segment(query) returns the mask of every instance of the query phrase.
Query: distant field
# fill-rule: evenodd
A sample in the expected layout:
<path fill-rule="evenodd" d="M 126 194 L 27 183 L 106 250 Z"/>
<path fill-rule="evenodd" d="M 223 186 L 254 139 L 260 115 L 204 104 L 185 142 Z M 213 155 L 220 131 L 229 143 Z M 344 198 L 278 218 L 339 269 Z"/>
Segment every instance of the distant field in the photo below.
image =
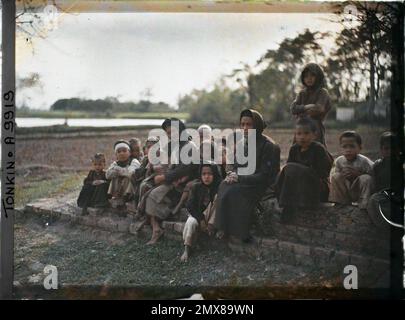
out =
<path fill-rule="evenodd" d="M 142 119 L 159 119 L 164 118 L 175 117 L 183 119 L 188 119 L 189 114 L 185 112 L 175 112 L 177 111 L 169 112 L 136 112 L 114 113 L 110 114 L 102 113 L 95 113 L 76 111 L 36 111 L 38 110 L 23 111 L 17 110 L 17 117 L 25 117 L 56 118 L 119 118 Z"/>
<path fill-rule="evenodd" d="M 97 152 L 105 153 L 108 165 L 114 160 L 113 143 L 119 139 L 129 139 L 133 137 L 139 138 L 144 142 L 148 135 L 150 128 L 134 128 L 131 130 L 116 130 L 113 128 L 98 128 L 97 131 L 79 134 L 67 133 L 63 138 L 52 134 L 49 135 L 45 133 L 40 137 L 34 138 L 28 134 L 24 136 L 21 135 L 16 146 L 16 167 L 21 168 L 31 165 L 46 165 L 60 167 L 72 167 L 85 170 L 91 166 L 90 157 Z M 379 127 L 362 126 L 357 128 L 363 139 L 363 148 L 362 152 L 375 160 L 378 155 L 378 143 L 380 134 L 385 130 Z M 268 128 L 264 132 L 271 136 L 281 147 L 282 160 L 286 158 L 293 139 L 293 129 L 278 129 Z M 331 129 L 327 128 L 326 138 L 329 151 L 334 155 L 338 155 L 340 150 L 338 140 L 339 135 L 345 129 Z"/>

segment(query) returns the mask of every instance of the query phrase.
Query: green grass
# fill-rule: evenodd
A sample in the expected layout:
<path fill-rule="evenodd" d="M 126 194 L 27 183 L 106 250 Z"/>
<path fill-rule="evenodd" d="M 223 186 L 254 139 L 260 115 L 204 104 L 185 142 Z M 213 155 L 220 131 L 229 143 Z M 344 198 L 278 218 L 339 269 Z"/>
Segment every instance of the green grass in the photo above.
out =
<path fill-rule="evenodd" d="M 77 226 L 61 230 L 59 226 L 51 223 L 46 227 L 31 224 L 18 224 L 16 245 L 19 249 L 15 257 L 17 270 L 15 278 L 23 284 L 32 272 L 29 270 L 30 260 L 40 262 L 44 265 L 50 264 L 58 266 L 60 285 L 78 285 L 83 286 L 92 285 L 127 286 L 161 286 L 173 289 L 180 286 L 196 287 L 201 286 L 233 286 L 266 285 L 271 278 L 273 283 L 284 283 L 285 273 L 293 277 L 297 276 L 293 267 L 288 267 L 284 270 L 274 267 L 270 260 L 265 259 L 257 260 L 252 257 L 241 256 L 229 251 L 224 244 L 217 241 L 209 243 L 205 237 L 200 237 L 200 244 L 187 264 L 181 263 L 180 258 L 183 249 L 182 242 L 166 238 L 154 246 L 145 246 L 146 239 L 129 236 L 122 237 L 118 240 L 112 235 L 106 238 L 102 235 L 90 234 L 87 229 Z"/>
<path fill-rule="evenodd" d="M 47 175 L 42 177 L 40 181 L 38 177 L 17 178 L 15 194 L 15 207 L 22 207 L 34 200 L 41 198 L 62 194 L 66 194 L 81 187 L 84 178 L 84 174 L 74 173 L 63 173 L 65 174 L 51 175 L 53 176 Z"/>

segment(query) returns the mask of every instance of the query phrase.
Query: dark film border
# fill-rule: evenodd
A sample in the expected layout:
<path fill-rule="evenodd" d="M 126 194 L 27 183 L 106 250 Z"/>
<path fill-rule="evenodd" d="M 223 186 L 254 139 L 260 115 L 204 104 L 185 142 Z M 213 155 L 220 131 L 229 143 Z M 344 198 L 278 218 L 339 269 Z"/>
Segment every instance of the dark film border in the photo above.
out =
<path fill-rule="evenodd" d="M 15 153 L 15 22 L 16 6 L 14 1 L 10 1 L 2 0 L 2 100 L 1 157 L 1 166 L 2 170 L 1 185 L 1 201 L 0 234 L 0 299 L 11 299 L 13 290 L 13 260 L 14 238 L 14 209 Z"/>
<path fill-rule="evenodd" d="M 390 124 L 391 130 L 398 138 L 398 143 L 400 147 L 400 159 L 399 163 L 391 160 L 391 181 L 397 180 L 403 191 L 404 189 L 404 174 L 403 170 L 404 156 L 404 81 L 405 74 L 404 55 L 404 26 L 405 4 L 403 3 L 391 3 L 397 11 L 396 19 L 393 22 L 392 43 L 393 43 L 391 54 L 393 62 L 391 71 L 393 77 L 391 91 L 391 120 Z M 391 228 L 391 256 L 390 274 L 391 290 L 391 298 L 403 298 L 405 293 L 404 284 L 404 253 L 402 241 L 404 234 L 404 229 L 395 228 Z M 404 197 L 402 196 L 399 210 L 393 210 L 392 217 L 402 225 L 404 225 Z"/>

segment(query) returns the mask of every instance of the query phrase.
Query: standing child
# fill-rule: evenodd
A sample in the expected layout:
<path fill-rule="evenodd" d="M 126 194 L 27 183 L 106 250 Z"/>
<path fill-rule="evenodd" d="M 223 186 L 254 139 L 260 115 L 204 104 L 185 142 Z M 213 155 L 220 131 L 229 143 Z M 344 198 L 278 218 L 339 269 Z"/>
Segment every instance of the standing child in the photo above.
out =
<path fill-rule="evenodd" d="M 206 231 L 211 235 L 214 229 L 213 225 L 215 216 L 215 200 L 217 192 L 221 179 L 218 166 L 212 163 L 208 163 L 200 165 L 200 180 L 191 186 L 190 195 L 187 201 L 186 208 L 189 214 L 183 230 L 184 252 L 180 259 L 184 262 L 187 262 L 189 257 L 191 248 L 195 242 L 199 229 Z"/>
<path fill-rule="evenodd" d="M 123 140 L 119 140 L 114 145 L 114 149 L 117 160 L 111 164 L 106 173 L 107 179 L 111 181 L 108 193 L 111 198 L 113 208 L 120 209 L 124 215 L 126 212 L 126 203 L 133 199 L 134 190 L 131 181 L 131 177 L 140 166 L 138 159 L 130 159 L 130 148 L 129 143 Z"/>
<path fill-rule="evenodd" d="M 319 65 L 315 63 L 309 63 L 304 68 L 301 74 L 301 81 L 304 87 L 298 94 L 290 109 L 292 114 L 297 118 L 308 116 L 315 122 L 316 127 L 315 140 L 326 146 L 325 139 L 325 129 L 323 122 L 331 108 L 331 104 L 330 97 L 327 90 L 325 89 L 326 83 L 323 71 Z"/>
<path fill-rule="evenodd" d="M 372 186 L 372 180 L 371 175 L 373 163 L 370 159 L 360 153 L 362 146 L 362 140 L 360 135 L 354 131 L 346 131 L 341 134 L 339 140 L 343 155 L 339 156 L 334 163 L 334 167 L 331 174 L 331 191 L 329 200 L 338 204 L 352 204 L 352 202 L 357 202 L 360 209 L 366 209 L 368 200 L 371 194 Z"/>
<path fill-rule="evenodd" d="M 104 168 L 105 168 L 105 157 L 103 153 L 98 153 L 94 155 L 92 160 L 93 168 L 88 175 L 84 180 L 84 184 L 79 195 L 77 202 L 78 206 L 82 209 L 82 214 L 85 215 L 87 214 L 87 208 L 91 207 L 98 208 L 104 208 L 108 206 L 108 200 L 107 193 L 109 185 Z"/>
<path fill-rule="evenodd" d="M 279 205 L 283 210 L 282 220 L 286 221 L 294 214 L 297 208 L 306 208 L 317 207 L 322 202 L 327 200 L 329 191 L 328 179 L 332 164 L 332 162 L 326 149 L 323 145 L 315 140 L 317 127 L 310 118 L 302 118 L 297 121 L 295 131 L 296 142 L 290 149 L 287 163 L 283 168 L 276 181 L 275 186 L 275 191 L 278 199 Z"/>

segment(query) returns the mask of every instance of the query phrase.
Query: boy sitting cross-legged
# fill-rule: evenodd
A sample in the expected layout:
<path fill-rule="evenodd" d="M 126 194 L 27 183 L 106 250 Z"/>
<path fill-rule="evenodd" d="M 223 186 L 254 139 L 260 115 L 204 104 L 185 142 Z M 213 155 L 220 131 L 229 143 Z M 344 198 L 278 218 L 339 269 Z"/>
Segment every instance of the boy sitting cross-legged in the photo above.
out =
<path fill-rule="evenodd" d="M 373 163 L 370 159 L 360 153 L 362 146 L 362 140 L 360 135 L 353 131 L 346 131 L 341 134 L 339 140 L 343 155 L 340 156 L 335 160 L 333 169 L 331 173 L 331 190 L 329 198 L 330 201 L 338 204 L 349 205 L 357 201 L 359 209 L 366 209 L 368 200 L 371 194 L 372 188 L 372 179 L 371 175 Z"/>
<path fill-rule="evenodd" d="M 114 144 L 114 148 L 117 160 L 112 163 L 106 172 L 107 179 L 111 181 L 108 193 L 111 198 L 112 206 L 113 208 L 118 209 L 121 215 L 126 215 L 126 203 L 132 200 L 134 192 L 133 184 L 131 182 L 131 177 L 140 166 L 139 160 L 130 158 L 130 148 L 129 143 L 121 139 Z"/>

